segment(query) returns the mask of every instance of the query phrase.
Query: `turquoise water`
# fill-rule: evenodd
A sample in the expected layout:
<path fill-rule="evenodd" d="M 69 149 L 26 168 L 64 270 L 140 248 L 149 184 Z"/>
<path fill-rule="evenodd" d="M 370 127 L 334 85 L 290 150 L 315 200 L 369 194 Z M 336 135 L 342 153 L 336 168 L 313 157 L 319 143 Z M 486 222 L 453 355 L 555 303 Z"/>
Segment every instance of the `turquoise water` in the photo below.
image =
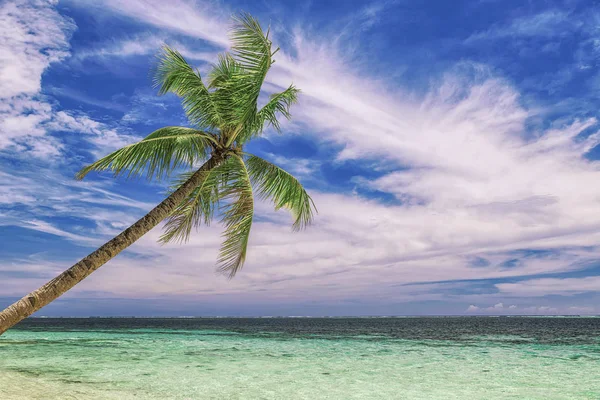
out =
<path fill-rule="evenodd" d="M 0 337 L 0 399 L 314 399 L 600 399 L 600 319 L 472 318 L 403 318 L 399 319 L 191 319 L 152 320 L 130 319 L 30 320 Z"/>

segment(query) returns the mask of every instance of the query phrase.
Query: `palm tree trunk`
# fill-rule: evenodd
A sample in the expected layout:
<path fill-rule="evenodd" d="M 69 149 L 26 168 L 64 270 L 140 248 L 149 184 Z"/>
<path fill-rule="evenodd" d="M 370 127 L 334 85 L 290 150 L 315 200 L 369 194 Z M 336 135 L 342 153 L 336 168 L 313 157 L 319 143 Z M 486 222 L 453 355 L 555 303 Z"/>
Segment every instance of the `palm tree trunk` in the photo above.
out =
<path fill-rule="evenodd" d="M 4 310 L 0 314 L 0 335 L 17 323 L 26 318 L 59 297 L 140 238 L 157 225 L 173 211 L 178 204 L 182 201 L 202 182 L 205 172 L 220 164 L 222 157 L 212 157 L 200 168 L 178 189 L 147 214 L 117 236 L 38 289 L 30 293 Z"/>

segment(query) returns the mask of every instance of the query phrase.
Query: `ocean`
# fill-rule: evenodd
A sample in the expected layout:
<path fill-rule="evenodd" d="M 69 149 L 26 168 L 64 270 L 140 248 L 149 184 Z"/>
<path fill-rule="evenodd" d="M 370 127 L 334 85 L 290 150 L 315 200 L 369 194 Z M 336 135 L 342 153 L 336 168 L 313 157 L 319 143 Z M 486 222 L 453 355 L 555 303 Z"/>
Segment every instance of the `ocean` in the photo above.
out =
<path fill-rule="evenodd" d="M 401 318 L 93 318 L 70 319 L 30 318 L 0 337 L 0 399 L 291 399 L 545 399 L 600 399 L 600 318 L 484 317 L 407 317 Z"/>

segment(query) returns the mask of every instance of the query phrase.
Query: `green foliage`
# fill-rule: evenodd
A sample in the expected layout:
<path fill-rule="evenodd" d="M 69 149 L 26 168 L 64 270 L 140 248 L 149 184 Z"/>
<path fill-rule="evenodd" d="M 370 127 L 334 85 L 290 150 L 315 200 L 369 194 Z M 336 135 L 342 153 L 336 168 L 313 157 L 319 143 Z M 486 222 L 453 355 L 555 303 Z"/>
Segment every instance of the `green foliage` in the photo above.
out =
<path fill-rule="evenodd" d="M 284 92 L 271 95 L 268 103 L 264 105 L 258 113 L 253 127 L 250 130 L 250 134 L 260 134 L 269 125 L 274 128 L 278 132 L 280 132 L 280 124 L 278 120 L 278 114 L 283 116 L 288 120 L 291 118 L 290 109 L 293 104 L 297 102 L 297 96 L 300 90 L 291 85 Z M 246 140 L 250 138 L 245 137 Z"/>
<path fill-rule="evenodd" d="M 184 242 L 188 240 L 191 233 L 192 227 L 198 228 L 203 223 L 209 226 L 214 214 L 214 207 L 218 200 L 218 185 L 222 167 L 216 167 L 203 173 L 202 183 L 198 186 L 189 194 L 185 200 L 180 203 L 167 219 L 164 229 L 164 233 L 160 238 L 160 242 L 165 243 L 173 241 Z M 179 179 L 176 182 L 175 189 L 185 183 L 196 171 L 192 171 L 180 175 Z"/>
<path fill-rule="evenodd" d="M 234 18 L 234 24 L 230 36 L 232 44 L 232 54 L 241 67 L 247 74 L 257 78 L 263 81 L 272 63 L 272 56 L 271 47 L 272 43 L 268 38 L 268 34 L 264 33 L 258 21 L 248 13 L 244 13 Z"/>
<path fill-rule="evenodd" d="M 205 86 L 198 71 L 194 71 L 192 67 L 188 64 L 181 54 L 167 46 L 163 46 L 156 71 L 154 83 L 159 89 L 159 95 L 165 94 L 171 92 L 182 98 L 182 103 L 188 119 L 190 123 L 201 129 L 218 129 L 222 124 L 222 120 L 208 90 Z"/>
<path fill-rule="evenodd" d="M 241 66 L 230 53 L 220 54 L 217 63 L 212 66 L 212 70 L 209 74 L 209 87 L 213 101 L 218 112 L 221 115 L 222 121 L 220 128 L 224 141 L 227 134 L 232 131 L 241 123 L 239 116 L 241 113 L 239 110 L 240 106 L 236 100 L 238 97 L 245 98 L 245 96 L 238 87 L 237 82 L 245 74 Z"/>
<path fill-rule="evenodd" d="M 242 266 L 245 260 L 251 227 L 253 219 L 254 205 L 253 193 L 249 175 L 245 165 L 241 157 L 237 155 L 231 157 L 233 168 L 230 169 L 225 181 L 223 183 L 223 188 L 219 196 L 228 202 L 222 208 L 222 223 L 225 229 L 223 236 L 225 240 L 221 246 L 220 253 L 218 260 L 220 270 L 232 277 L 237 273 Z"/>
<path fill-rule="evenodd" d="M 294 230 L 300 229 L 312 222 L 314 204 L 300 183 L 292 176 L 280 168 L 256 156 L 244 155 L 243 146 L 251 139 L 261 134 L 269 126 L 280 132 L 279 116 L 290 118 L 290 108 L 297 100 L 299 90 L 292 85 L 282 92 L 271 95 L 269 101 L 259 110 L 257 104 L 266 75 L 274 61 L 271 41 L 258 22 L 247 13 L 235 18 L 231 36 L 231 52 L 220 55 L 204 83 L 199 71 L 191 66 L 179 52 L 164 45 L 155 72 L 154 83 L 160 94 L 173 93 L 180 97 L 190 125 L 196 128 L 166 127 L 158 130 L 139 142 L 125 147 L 112 153 L 80 171 L 76 178 L 81 179 L 92 170 L 110 170 L 116 175 L 136 176 L 145 174 L 148 179 L 168 177 L 177 169 L 185 168 L 192 171 L 180 173 L 173 186 L 174 191 L 186 182 L 196 172 L 198 164 L 212 157 L 211 161 L 216 166 L 203 172 L 201 183 L 173 210 L 167 220 L 160 241 L 164 243 L 172 241 L 184 242 L 188 240 L 192 229 L 211 222 L 217 209 L 220 213 L 224 231 L 218 262 L 219 269 L 230 277 L 234 276 L 244 264 L 254 212 L 253 186 L 259 197 L 273 200 L 276 209 L 288 208 L 294 216 Z"/>
<path fill-rule="evenodd" d="M 302 229 L 312 222 L 313 216 L 313 209 L 316 209 L 312 200 L 298 180 L 290 174 L 277 166 L 263 159 L 256 156 L 250 155 L 246 161 L 250 178 L 260 197 L 264 199 L 271 199 L 275 204 L 276 209 L 286 208 L 291 211 L 295 219 L 293 227 L 296 230 Z"/>
<path fill-rule="evenodd" d="M 248 14 L 244 14 L 234 19 L 235 23 L 231 32 L 232 50 L 233 57 L 241 67 L 243 73 L 235 76 L 235 88 L 232 100 L 236 110 L 239 123 L 242 127 L 253 120 L 257 111 L 257 103 L 263 82 L 272 63 L 271 42 L 263 32 L 258 22 Z M 229 144 L 235 140 L 235 136 L 231 136 Z"/>
<path fill-rule="evenodd" d="M 229 84 L 233 79 L 235 77 L 243 73 L 242 67 L 233 57 L 230 53 L 218 54 L 218 62 L 212 65 L 212 69 L 209 73 L 208 88 L 211 89 L 220 89 L 227 88 Z"/>
<path fill-rule="evenodd" d="M 172 126 L 159 129 L 139 142 L 124 147 L 87 166 L 77 173 L 76 178 L 83 179 L 91 170 L 99 171 L 108 170 L 113 171 L 114 176 L 124 175 L 131 177 L 145 174 L 149 180 L 155 177 L 159 179 L 167 176 L 177 167 L 191 167 L 196 163 L 206 158 L 207 152 L 211 147 L 209 142 L 214 141 L 213 137 L 204 132 L 189 128 Z"/>
<path fill-rule="evenodd" d="M 231 32 L 231 55 L 222 59 L 220 65 L 224 68 L 223 61 L 227 62 L 227 71 L 231 77 L 227 81 L 213 79 L 210 84 L 217 88 L 216 93 L 223 96 L 219 103 L 227 103 L 230 108 L 234 128 L 227 132 L 227 144 L 233 144 L 241 133 L 247 138 L 256 131 L 262 131 L 261 127 L 257 127 L 255 122 L 257 114 L 257 104 L 261 88 L 268 71 L 273 63 L 271 50 L 272 44 L 258 22 L 248 14 L 244 14 L 234 19 L 235 23 Z"/>

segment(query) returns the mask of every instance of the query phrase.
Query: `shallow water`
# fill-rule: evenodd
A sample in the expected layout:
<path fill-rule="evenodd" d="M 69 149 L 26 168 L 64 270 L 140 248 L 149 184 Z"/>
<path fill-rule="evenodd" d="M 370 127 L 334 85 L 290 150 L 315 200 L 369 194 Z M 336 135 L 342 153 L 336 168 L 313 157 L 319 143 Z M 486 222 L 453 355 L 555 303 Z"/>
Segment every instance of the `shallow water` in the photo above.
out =
<path fill-rule="evenodd" d="M 29 319 L 0 338 L 0 399 L 380 399 L 600 399 L 600 318 L 421 318 L 317 319 L 295 318 L 253 319 Z"/>

